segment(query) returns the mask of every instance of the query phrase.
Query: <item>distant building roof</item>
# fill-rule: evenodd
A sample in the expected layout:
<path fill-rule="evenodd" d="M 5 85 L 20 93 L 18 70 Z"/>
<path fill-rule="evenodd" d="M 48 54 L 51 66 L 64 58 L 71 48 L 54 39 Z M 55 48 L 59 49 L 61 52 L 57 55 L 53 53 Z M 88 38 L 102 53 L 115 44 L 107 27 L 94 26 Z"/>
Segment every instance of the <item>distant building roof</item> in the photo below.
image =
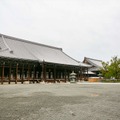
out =
<path fill-rule="evenodd" d="M 94 58 L 89 58 L 85 57 L 83 63 L 85 63 L 93 66 L 91 67 L 93 68 L 88 69 L 91 71 L 99 71 L 102 66 L 102 60 L 92 59 Z"/>
<path fill-rule="evenodd" d="M 93 66 L 79 61 L 79 65 L 82 66 L 90 68 Z"/>
<path fill-rule="evenodd" d="M 86 64 L 82 64 L 76 60 L 72 58 L 66 54 L 62 51 L 62 48 L 59 48 L 38 43 L 33 42 L 17 38 L 1 34 L 0 35 L 0 57 L 13 58 L 18 59 L 33 60 L 41 62 L 44 61 L 50 63 L 63 64 L 68 65 L 81 66 L 85 67 L 89 67 L 90 66 Z"/>

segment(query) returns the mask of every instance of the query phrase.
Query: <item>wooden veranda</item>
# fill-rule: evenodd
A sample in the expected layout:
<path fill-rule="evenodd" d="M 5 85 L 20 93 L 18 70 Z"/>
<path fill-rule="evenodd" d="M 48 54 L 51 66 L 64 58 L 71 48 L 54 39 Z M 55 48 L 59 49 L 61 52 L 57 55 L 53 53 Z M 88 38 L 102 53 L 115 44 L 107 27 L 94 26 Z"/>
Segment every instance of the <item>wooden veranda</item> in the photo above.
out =
<path fill-rule="evenodd" d="M 74 71 L 77 75 L 77 80 L 87 80 L 87 76 L 83 74 L 84 72 L 84 71 L 88 70 L 88 68 L 75 66 L 66 65 L 58 64 L 48 63 L 44 61 L 42 62 L 27 60 L 20 59 L 6 58 L 2 58 L 1 56 L 0 61 L 0 80 L 1 84 L 3 84 L 7 82 L 9 85 L 12 81 L 13 82 L 16 84 L 19 82 L 23 83 L 22 84 L 26 81 L 28 81 L 30 83 L 39 83 L 44 81 L 45 82 L 54 82 L 52 83 L 59 82 L 65 82 L 69 81 L 69 76 L 72 71 Z"/>

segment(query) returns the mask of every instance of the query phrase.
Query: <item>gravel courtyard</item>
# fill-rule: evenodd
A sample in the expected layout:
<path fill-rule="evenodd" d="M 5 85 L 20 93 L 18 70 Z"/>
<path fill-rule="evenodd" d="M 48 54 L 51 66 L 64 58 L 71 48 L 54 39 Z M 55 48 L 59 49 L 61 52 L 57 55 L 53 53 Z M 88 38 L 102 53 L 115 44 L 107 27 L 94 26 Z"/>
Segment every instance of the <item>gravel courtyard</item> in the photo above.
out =
<path fill-rule="evenodd" d="M 120 120 L 120 84 L 83 84 L 85 83 L 77 84 L 61 83 L 57 83 L 55 84 L 18 84 L 4 85 L 0 85 L 0 120 Z"/>

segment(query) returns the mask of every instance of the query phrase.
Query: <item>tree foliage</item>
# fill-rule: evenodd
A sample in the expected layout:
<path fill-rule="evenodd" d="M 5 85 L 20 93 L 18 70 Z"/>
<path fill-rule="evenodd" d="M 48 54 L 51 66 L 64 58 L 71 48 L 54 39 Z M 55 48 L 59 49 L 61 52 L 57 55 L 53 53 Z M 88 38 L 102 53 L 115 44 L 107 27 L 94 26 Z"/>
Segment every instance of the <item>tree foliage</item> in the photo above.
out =
<path fill-rule="evenodd" d="M 103 77 L 110 79 L 111 78 L 120 79 L 120 57 L 119 59 L 116 55 L 115 57 L 111 57 L 113 58 L 108 62 L 104 62 L 102 63 L 103 67 L 101 70 Z"/>

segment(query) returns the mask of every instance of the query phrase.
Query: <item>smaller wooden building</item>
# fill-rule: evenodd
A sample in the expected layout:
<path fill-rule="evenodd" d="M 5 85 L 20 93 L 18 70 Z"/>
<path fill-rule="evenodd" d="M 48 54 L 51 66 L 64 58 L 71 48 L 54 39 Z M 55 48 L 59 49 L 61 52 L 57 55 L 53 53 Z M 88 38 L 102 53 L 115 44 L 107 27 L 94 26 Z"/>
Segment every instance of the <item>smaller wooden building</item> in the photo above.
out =
<path fill-rule="evenodd" d="M 98 77 L 101 69 L 102 67 L 102 60 L 93 59 L 93 58 L 84 57 L 83 63 L 90 65 L 91 65 L 91 68 L 88 69 L 88 72 L 89 76 L 96 77 Z"/>

